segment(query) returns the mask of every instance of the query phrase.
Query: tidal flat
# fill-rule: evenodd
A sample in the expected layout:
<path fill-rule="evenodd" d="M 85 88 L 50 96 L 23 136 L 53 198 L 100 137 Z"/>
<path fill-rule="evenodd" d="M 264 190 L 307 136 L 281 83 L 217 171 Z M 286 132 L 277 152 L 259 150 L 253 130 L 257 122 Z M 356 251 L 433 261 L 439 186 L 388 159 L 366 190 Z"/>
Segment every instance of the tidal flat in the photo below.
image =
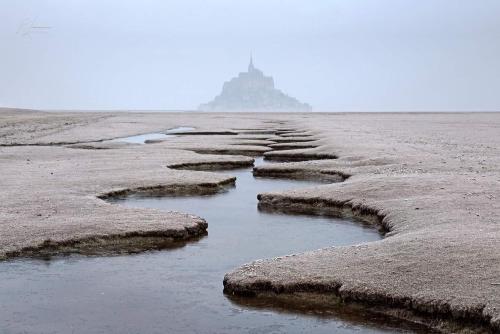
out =
<path fill-rule="evenodd" d="M 192 287 L 180 287 L 178 282 L 198 282 L 174 270 L 191 268 L 202 262 L 220 278 L 219 289 L 207 282 L 208 289 L 226 297 L 219 299 L 232 304 L 235 310 L 266 324 L 262 328 L 233 324 L 223 330 L 287 332 L 304 328 L 319 332 L 337 328 L 334 324 L 368 332 L 436 330 L 441 332 L 492 333 L 500 331 L 500 113 L 288 113 L 84 113 L 8 110 L 0 112 L 0 166 L 2 173 L 0 228 L 0 273 L 7 289 L 3 291 L 1 318 L 9 320 L 7 330 L 31 329 L 23 320 L 23 304 L 12 289 L 12 282 L 33 282 L 38 296 L 50 287 L 36 279 L 41 256 L 51 263 L 46 274 L 62 282 L 59 298 L 71 298 L 71 289 L 100 282 L 96 268 L 114 268 L 111 262 L 131 258 L 137 272 L 151 272 L 156 299 L 185 288 L 202 304 L 204 298 Z M 268 181 L 303 180 L 286 189 L 273 186 L 255 190 L 254 216 L 232 212 L 233 221 L 219 226 L 201 204 L 180 204 L 198 196 L 223 199 L 235 184 L 238 190 L 238 168 L 251 168 L 259 155 L 271 163 L 254 167 L 253 174 Z M 240 257 L 232 247 L 212 257 L 206 243 L 234 244 L 235 250 L 245 241 L 250 252 Z M 375 238 L 344 239 L 335 219 Z M 168 312 L 148 313 L 154 323 L 154 315 L 185 321 L 173 315 L 177 302 L 180 311 L 193 304 L 176 298 Z M 152 133 L 164 134 L 145 144 L 121 142 L 114 139 Z M 153 296 L 141 292 L 139 279 L 132 291 L 121 285 L 123 294 L 131 294 L 140 306 Z M 253 234 L 247 240 L 216 232 L 247 227 Z M 70 314 L 86 314 L 75 304 L 55 298 Z M 298 318 L 292 327 L 282 327 L 277 318 L 282 316 Z M 280 217 L 281 223 L 260 223 L 259 214 Z M 200 325 L 231 323 L 225 316 L 216 316 Z M 169 136 L 168 129 L 190 126 L 192 132 Z M 75 271 L 51 272 L 60 265 L 75 268 L 74 261 L 82 266 Z M 280 234 L 296 236 L 286 247 L 279 238 Z M 217 211 L 231 210 L 244 200 L 238 200 Z M 319 317 L 317 312 L 332 314 L 336 322 Z M 219 256 L 234 259 L 217 268 Z M 84 271 L 96 274 L 85 279 L 75 273 Z M 275 244 L 259 245 L 259 240 L 275 240 Z M 170 204 L 155 206 L 158 197 Z M 44 308 L 57 311 L 58 302 Z M 94 320 L 92 329 L 104 331 Z M 147 332 L 156 332 L 153 327 L 142 327 Z M 14 309 L 19 318 L 8 316 Z M 48 326 L 44 330 L 64 330 Z M 253 224 L 243 225 L 246 217 Z"/>

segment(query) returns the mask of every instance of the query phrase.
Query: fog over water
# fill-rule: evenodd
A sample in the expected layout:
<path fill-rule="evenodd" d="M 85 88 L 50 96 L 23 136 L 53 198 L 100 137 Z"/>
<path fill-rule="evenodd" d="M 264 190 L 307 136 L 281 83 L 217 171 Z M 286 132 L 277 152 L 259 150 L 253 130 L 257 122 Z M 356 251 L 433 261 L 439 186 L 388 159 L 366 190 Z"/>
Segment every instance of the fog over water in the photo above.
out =
<path fill-rule="evenodd" d="M 278 88 L 304 102 L 311 104 L 316 111 L 405 111 L 500 110 L 500 1 L 496 0 L 353 0 L 309 1 L 289 0 L 215 1 L 193 0 L 166 1 L 96 0 L 0 0 L 0 106 L 48 109 L 194 109 L 201 103 L 207 102 L 220 92 L 223 82 L 245 70 L 252 51 L 256 66 L 275 79 Z"/>

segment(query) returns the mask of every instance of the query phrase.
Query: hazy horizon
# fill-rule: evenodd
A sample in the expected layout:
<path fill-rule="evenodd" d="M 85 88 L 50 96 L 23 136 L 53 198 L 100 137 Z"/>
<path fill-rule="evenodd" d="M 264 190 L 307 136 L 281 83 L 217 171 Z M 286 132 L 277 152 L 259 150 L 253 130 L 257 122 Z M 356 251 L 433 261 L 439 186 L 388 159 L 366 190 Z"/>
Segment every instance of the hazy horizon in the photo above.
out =
<path fill-rule="evenodd" d="M 15 107 L 36 109 L 119 110 L 193 110 L 220 93 L 223 83 L 246 69 L 251 52 L 256 66 L 275 79 L 277 88 L 311 106 L 317 111 L 500 111 L 500 2 L 492 0 L 469 1 L 459 0 L 433 0 L 319 1 L 308 3 L 296 0 L 212 1 L 188 0 L 182 1 L 81 0 L 77 1 L 1 0 L 0 5 L 0 36 L 3 46 L 0 56 L 0 107 Z"/>

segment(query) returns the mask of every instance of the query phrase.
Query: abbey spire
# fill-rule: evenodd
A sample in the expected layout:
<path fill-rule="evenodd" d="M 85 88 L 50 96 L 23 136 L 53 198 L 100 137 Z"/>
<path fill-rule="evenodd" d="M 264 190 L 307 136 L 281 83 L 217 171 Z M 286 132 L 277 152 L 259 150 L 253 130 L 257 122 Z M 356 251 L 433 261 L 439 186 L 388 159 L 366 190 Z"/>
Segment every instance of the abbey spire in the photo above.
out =
<path fill-rule="evenodd" d="M 248 72 L 251 72 L 255 70 L 255 68 L 253 64 L 253 57 L 251 53 L 250 57 L 250 61 L 248 67 Z"/>

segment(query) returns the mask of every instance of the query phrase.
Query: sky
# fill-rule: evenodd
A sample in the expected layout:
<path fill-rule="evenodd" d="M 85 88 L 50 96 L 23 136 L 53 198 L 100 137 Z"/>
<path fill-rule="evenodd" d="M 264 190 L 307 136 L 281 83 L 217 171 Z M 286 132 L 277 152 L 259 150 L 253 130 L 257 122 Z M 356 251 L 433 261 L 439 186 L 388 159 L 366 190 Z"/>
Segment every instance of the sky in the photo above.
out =
<path fill-rule="evenodd" d="M 223 83 L 246 69 L 251 52 L 256 67 L 273 76 L 277 87 L 288 94 L 312 105 L 315 111 L 489 111 L 500 110 L 500 1 L 496 0 L 281 0 L 177 0 L 0 0 L 0 106 L 40 109 L 145 109 L 191 110 L 220 93 Z"/>

